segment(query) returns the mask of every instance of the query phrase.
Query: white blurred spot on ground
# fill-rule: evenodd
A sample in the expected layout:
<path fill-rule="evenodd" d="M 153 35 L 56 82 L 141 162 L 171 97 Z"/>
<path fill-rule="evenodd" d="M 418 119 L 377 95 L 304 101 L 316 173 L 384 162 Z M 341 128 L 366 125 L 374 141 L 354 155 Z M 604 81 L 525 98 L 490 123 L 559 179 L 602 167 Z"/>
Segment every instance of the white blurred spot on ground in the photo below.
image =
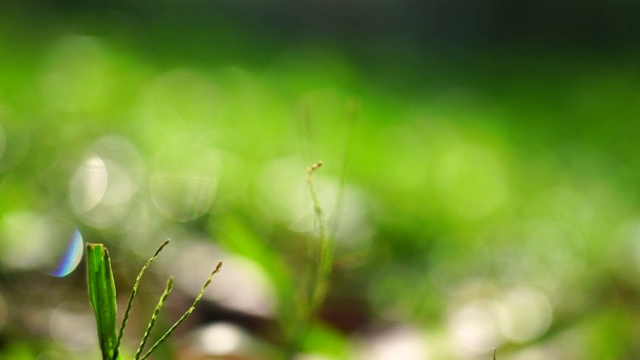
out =
<path fill-rule="evenodd" d="M 425 334 L 414 328 L 407 326 L 400 326 L 392 328 L 368 338 L 356 347 L 354 359 L 361 360 L 386 360 L 409 359 L 415 359 L 428 360 L 432 358 L 429 353 Z"/>
<path fill-rule="evenodd" d="M 454 341 L 454 346 L 467 355 L 486 353 L 501 343 L 502 341 L 496 322 L 495 315 L 499 310 L 500 304 L 495 301 L 485 299 L 481 300 L 476 300 L 469 304 L 456 309 L 451 315 L 448 322 Z"/>
<path fill-rule="evenodd" d="M 550 326 L 552 319 L 552 308 L 549 300 L 545 294 L 533 288 L 522 286 L 508 291 L 502 300 L 500 310 L 498 314 L 498 324 L 503 335 L 508 339 L 515 342 L 525 342 L 531 340 L 545 332 Z"/>
<path fill-rule="evenodd" d="M 76 351 L 83 350 L 96 345 L 95 323 L 93 312 L 87 304 L 72 302 L 68 302 L 60 305 L 52 312 L 50 319 L 50 327 L 51 335 L 56 342 L 65 349 Z"/>
<path fill-rule="evenodd" d="M 201 359 L 205 358 L 266 360 L 274 358 L 274 351 L 266 343 L 261 341 L 240 327 L 234 324 L 223 322 L 219 322 L 204 326 L 194 332 L 190 337 L 190 341 L 187 349 L 181 352 L 179 359 Z"/>
<path fill-rule="evenodd" d="M 216 263 L 221 260 L 224 264 L 221 271 L 214 278 L 210 287 L 205 293 L 203 298 L 215 301 L 221 305 L 231 309 L 253 315 L 269 317 L 274 316 L 274 312 L 277 305 L 277 299 L 274 286 L 265 271 L 254 262 L 244 257 L 229 255 L 212 245 L 204 243 L 192 242 L 188 246 L 176 253 L 176 258 L 170 261 L 166 259 L 161 261 L 166 263 L 176 280 L 176 285 L 182 288 L 190 294 L 194 296 L 198 293 L 207 276 L 213 269 Z"/>

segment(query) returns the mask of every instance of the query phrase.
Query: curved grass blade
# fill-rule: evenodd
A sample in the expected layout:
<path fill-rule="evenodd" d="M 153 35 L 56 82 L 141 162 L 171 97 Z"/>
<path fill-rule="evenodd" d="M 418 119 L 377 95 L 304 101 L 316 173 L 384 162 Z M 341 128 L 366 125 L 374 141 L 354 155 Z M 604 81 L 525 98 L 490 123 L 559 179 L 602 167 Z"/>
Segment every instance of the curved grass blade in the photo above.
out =
<path fill-rule="evenodd" d="M 150 333 L 155 323 L 159 313 L 164 305 L 165 302 L 173 287 L 173 277 L 170 277 L 168 281 L 164 291 L 154 311 L 146 329 L 140 344 L 138 348 L 134 357 L 134 360 L 138 360 L 141 354 L 148 339 Z"/>
<path fill-rule="evenodd" d="M 127 303 L 120 329 L 119 330 L 117 340 L 115 345 L 117 349 L 120 346 L 124 333 L 130 314 L 133 302 L 137 292 L 141 278 L 147 269 L 156 258 L 163 249 L 171 240 L 166 240 L 156 251 L 152 257 L 147 261 L 140 271 L 135 281 Z"/>
<path fill-rule="evenodd" d="M 116 319 L 117 313 L 116 294 L 115 287 L 109 254 L 106 248 L 103 244 L 93 244 L 89 243 L 87 246 L 87 278 L 89 294 L 90 299 L 96 320 L 98 336 L 103 360 L 115 360 L 120 358 L 117 344 Z"/>
<path fill-rule="evenodd" d="M 216 267 L 209 276 L 207 280 L 201 289 L 199 293 L 191 307 L 176 321 L 154 345 L 139 359 L 144 360 L 148 358 L 154 350 L 168 338 L 178 326 L 188 318 L 195 309 L 199 303 L 206 289 L 210 284 L 215 274 L 220 271 L 223 262 L 219 262 Z"/>

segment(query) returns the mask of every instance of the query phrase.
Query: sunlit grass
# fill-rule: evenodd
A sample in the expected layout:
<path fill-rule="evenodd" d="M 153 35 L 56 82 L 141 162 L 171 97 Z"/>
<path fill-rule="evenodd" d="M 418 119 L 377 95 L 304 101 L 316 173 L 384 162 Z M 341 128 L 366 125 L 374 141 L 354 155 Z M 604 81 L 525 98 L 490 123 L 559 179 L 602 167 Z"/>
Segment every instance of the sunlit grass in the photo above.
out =
<path fill-rule="evenodd" d="M 494 65 L 418 62 L 419 66 L 401 69 L 412 79 L 395 78 L 394 69 L 403 63 L 370 66 L 390 73 L 368 73 L 335 50 L 293 48 L 280 55 L 256 54 L 262 61 L 235 62 L 217 57 L 229 50 L 211 50 L 212 61 L 191 61 L 172 47 L 140 49 L 115 36 L 96 36 L 59 29 L 30 44 L 19 44 L 3 33 L 0 42 L 7 49 L 0 62 L 0 161 L 1 181 L 0 263 L 3 273 L 11 274 L 41 270 L 55 255 L 29 251 L 30 246 L 64 241 L 52 223 L 77 221 L 129 251 L 127 241 L 149 242 L 153 235 L 178 228 L 196 232 L 234 253 L 253 260 L 276 290 L 275 320 L 290 325 L 298 267 L 289 260 L 308 257 L 295 242 L 308 237 L 291 224 L 307 199 L 289 184 L 304 184 L 304 165 L 320 157 L 327 161 L 320 174 L 333 185 L 339 183 L 348 110 L 356 98 L 360 121 L 350 146 L 349 180 L 339 187 L 357 190 L 363 200 L 354 204 L 360 215 L 351 233 L 365 235 L 353 249 L 336 243 L 337 251 L 363 259 L 354 266 L 336 269 L 348 279 L 336 291 L 358 285 L 358 299 L 372 307 L 365 327 L 388 323 L 412 323 L 439 336 L 424 341 L 430 347 L 450 346 L 476 356 L 477 350 L 454 341 L 448 317 L 470 309 L 495 321 L 497 341 L 535 348 L 558 332 L 556 320 L 577 315 L 592 320 L 592 307 L 593 291 L 608 300 L 610 286 L 633 295 L 634 281 L 622 280 L 637 273 L 637 194 L 638 158 L 633 123 L 639 112 L 632 95 L 638 88 L 634 69 L 596 62 L 567 67 L 564 63 L 506 60 Z M 515 321 L 523 316 L 511 297 L 523 291 L 545 322 Z M 26 346 L 16 345 L 0 353 L 15 359 L 38 357 Z M 569 349 L 586 336 L 576 326 L 558 340 Z M 623 322 L 614 316 L 610 322 L 593 321 L 590 337 Z M 318 267 L 325 275 L 333 261 L 322 249 Z M 629 346 L 623 341 L 601 341 L 599 348 Z M 316 308 L 326 290 L 322 284 L 309 308 Z M 344 332 L 345 342 L 363 334 Z M 478 306 L 479 299 L 499 307 Z M 299 126 L 302 117 L 311 130 Z M 13 274 L 6 279 L 16 289 Z M 325 190 L 318 175 L 318 192 Z"/>
<path fill-rule="evenodd" d="M 133 302 L 135 297 L 142 277 L 150 265 L 169 242 L 167 239 L 145 264 L 140 271 L 133 286 L 124 314 L 120 328 L 116 332 L 116 324 L 117 310 L 115 285 L 109 252 L 103 244 L 87 244 L 87 281 L 91 304 L 94 310 L 98 337 L 103 360 L 121 360 L 121 352 L 120 347 L 131 311 Z M 160 311 L 173 287 L 173 277 L 169 278 L 165 289 L 156 306 L 134 357 L 135 360 L 143 360 L 149 357 L 192 313 L 201 300 L 205 290 L 210 284 L 214 276 L 221 268 L 223 262 L 220 262 L 207 279 L 191 306 L 147 351 L 143 353 L 146 344 Z"/>

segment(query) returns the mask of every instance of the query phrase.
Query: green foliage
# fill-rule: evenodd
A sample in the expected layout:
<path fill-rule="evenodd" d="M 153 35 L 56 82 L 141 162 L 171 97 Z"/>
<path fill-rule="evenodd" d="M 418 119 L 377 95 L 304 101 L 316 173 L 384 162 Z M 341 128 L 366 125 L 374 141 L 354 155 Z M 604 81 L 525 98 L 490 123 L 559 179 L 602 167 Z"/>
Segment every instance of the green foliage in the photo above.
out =
<path fill-rule="evenodd" d="M 315 179 L 326 219 L 335 217 L 332 205 L 323 203 L 339 180 L 352 100 L 359 102 L 359 123 L 353 137 L 342 220 L 331 261 L 321 260 L 320 279 L 330 270 L 335 275 L 327 311 L 347 309 L 359 316 L 355 324 L 323 324 L 348 327 L 331 334 L 343 337 L 345 349 L 372 338 L 367 330 L 408 323 L 426 334 L 421 340 L 441 358 L 454 358 L 463 350 L 468 358 L 490 357 L 489 348 L 497 346 L 502 358 L 544 353 L 549 359 L 576 358 L 591 360 L 622 357 L 634 352 L 637 336 L 629 323 L 640 300 L 638 237 L 640 158 L 637 149 L 639 76 L 635 56 L 588 57 L 583 54 L 466 52 L 460 57 L 396 51 L 378 44 L 356 56 L 311 44 L 279 47 L 255 35 L 238 36 L 231 25 L 218 31 L 171 26 L 151 17 L 143 22 L 99 16 L 46 15 L 46 10 L 22 15 L 0 11 L 0 189 L 0 358 L 33 359 L 46 351 L 57 351 L 67 358 L 84 358 L 87 352 L 68 350 L 50 334 L 50 325 L 2 314 L 33 313 L 26 299 L 53 299 L 34 308 L 55 311 L 55 302 L 71 299 L 78 282 L 73 276 L 51 283 L 36 279 L 64 246 L 63 227 L 78 222 L 98 240 L 108 239 L 119 246 L 123 258 L 134 258 L 137 251 L 160 234 L 178 233 L 219 246 L 232 255 L 252 260 L 275 289 L 274 310 L 267 317 L 290 336 L 293 330 L 301 272 L 327 250 L 309 251 L 306 245 L 314 236 L 312 229 L 297 226 L 301 217 L 315 214 L 304 183 L 304 167 L 320 157 L 327 162 Z M 93 307 L 111 309 L 106 261 L 95 247 L 93 291 L 106 297 L 92 297 Z M 115 309 L 97 315 L 100 348 L 114 351 L 121 343 L 123 329 L 114 336 Z M 455 337 L 470 327 L 495 336 L 468 347 L 469 339 Z M 320 353 L 327 341 L 312 334 L 301 346 Z M 137 270 L 113 260 L 120 273 L 131 279 Z M 25 283 L 41 289 L 22 293 Z M 592 343 L 597 351 L 579 351 Z M 259 334 L 272 340 L 280 335 Z"/>
<path fill-rule="evenodd" d="M 106 248 L 101 244 L 87 244 L 87 277 L 89 293 L 91 302 L 95 316 L 100 347 L 101 348 L 103 360 L 115 360 L 120 358 L 118 348 L 118 338 L 116 324 L 117 309 L 115 287 L 109 254 Z"/>
<path fill-rule="evenodd" d="M 160 252 L 169 243 L 167 239 L 143 267 L 138 275 L 127 304 L 120 330 L 116 332 L 116 320 L 117 312 L 115 286 L 108 249 L 102 244 L 87 244 L 87 279 L 90 298 L 95 315 L 99 341 L 103 360 L 117 360 L 121 359 L 119 347 L 124 333 L 141 277 Z M 167 339 L 179 325 L 183 323 L 193 312 L 203 296 L 204 292 L 211 282 L 214 275 L 220 270 L 222 263 L 220 262 L 210 275 L 192 305 L 144 354 L 143 351 L 156 320 L 173 286 L 173 277 L 169 278 L 165 289 L 152 315 L 134 358 L 136 360 L 143 360 L 149 357 L 157 347 Z"/>

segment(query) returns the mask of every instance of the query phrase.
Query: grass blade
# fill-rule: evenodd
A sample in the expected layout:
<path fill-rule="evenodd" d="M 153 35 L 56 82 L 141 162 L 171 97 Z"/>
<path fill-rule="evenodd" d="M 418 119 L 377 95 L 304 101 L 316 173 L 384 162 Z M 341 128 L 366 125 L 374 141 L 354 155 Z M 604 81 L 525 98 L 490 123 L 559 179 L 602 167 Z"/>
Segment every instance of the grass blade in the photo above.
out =
<path fill-rule="evenodd" d="M 327 230 L 327 224 L 324 213 L 314 186 L 312 178 L 313 173 L 324 164 L 322 161 L 318 161 L 307 170 L 307 184 L 311 197 L 319 234 L 318 248 L 316 252 L 317 260 L 317 267 L 311 286 L 312 286 L 309 303 L 309 317 L 313 317 L 325 298 L 329 287 L 329 279 L 333 264 L 334 246 L 333 241 Z"/>
<path fill-rule="evenodd" d="M 306 284 L 307 290 L 301 302 L 299 310 L 298 321 L 294 328 L 289 346 L 285 351 L 283 355 L 283 359 L 288 360 L 293 358 L 301 341 L 305 338 L 318 311 L 325 299 L 329 288 L 329 280 L 332 270 L 334 251 L 334 247 L 333 240 L 329 234 L 327 228 L 327 224 L 324 213 L 313 182 L 313 173 L 323 165 L 323 161 L 319 161 L 308 167 L 306 176 L 307 187 L 311 197 L 318 234 L 317 247 L 314 252 L 315 258 L 315 267 L 309 271 Z"/>
<path fill-rule="evenodd" d="M 199 303 L 206 289 L 210 284 L 215 274 L 220 270 L 222 266 L 222 262 L 219 262 L 216 267 L 209 276 L 195 300 L 191 307 L 177 320 L 157 342 L 139 359 L 144 360 L 148 358 L 155 349 L 169 337 L 178 326 L 188 318 L 195 309 Z"/>
<path fill-rule="evenodd" d="M 117 339 L 116 344 L 116 349 L 120 346 L 124 333 L 130 315 L 132 304 L 137 292 L 141 278 L 151 264 L 157 257 L 163 249 L 171 240 L 166 240 L 156 251 L 152 257 L 145 264 L 140 271 L 136 279 L 129 297 L 120 329 L 119 330 Z"/>
<path fill-rule="evenodd" d="M 90 299 L 96 320 L 97 332 L 103 360 L 114 360 L 119 359 L 119 355 L 117 343 L 116 320 L 117 313 L 116 294 L 115 287 L 109 254 L 106 248 L 103 244 L 93 244 L 89 243 L 87 246 L 87 278 L 89 294 Z"/>
<path fill-rule="evenodd" d="M 173 287 L 173 277 L 170 277 L 168 281 L 164 291 L 154 311 L 146 329 L 140 344 L 138 348 L 134 357 L 135 360 L 139 359 L 141 354 L 148 339 L 149 335 L 164 304 Z"/>

